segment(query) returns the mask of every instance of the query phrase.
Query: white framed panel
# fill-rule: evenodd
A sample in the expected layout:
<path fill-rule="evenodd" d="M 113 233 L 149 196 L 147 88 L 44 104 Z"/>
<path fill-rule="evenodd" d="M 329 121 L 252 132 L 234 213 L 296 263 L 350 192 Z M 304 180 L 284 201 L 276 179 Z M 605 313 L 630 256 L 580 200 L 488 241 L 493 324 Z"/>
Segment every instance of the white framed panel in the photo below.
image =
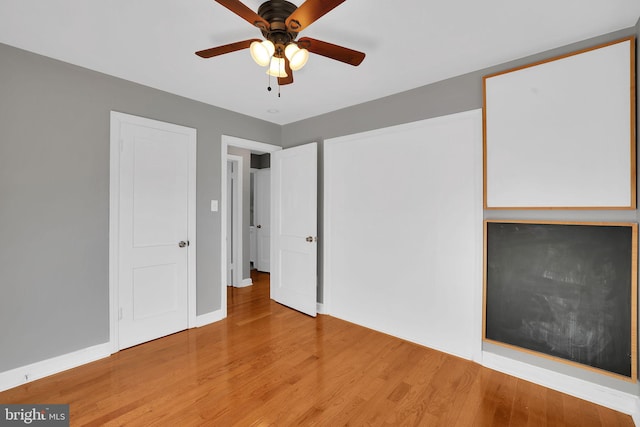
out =
<path fill-rule="evenodd" d="M 480 109 L 328 140 L 324 147 L 324 310 L 330 315 L 458 356 L 479 361 L 481 357 L 482 156 L 481 151 L 482 129 Z"/>
<path fill-rule="evenodd" d="M 485 209 L 599 208 L 608 209 L 631 209 L 636 207 L 635 145 L 634 38 L 622 40 L 508 71 L 484 77 L 484 113 Z"/>

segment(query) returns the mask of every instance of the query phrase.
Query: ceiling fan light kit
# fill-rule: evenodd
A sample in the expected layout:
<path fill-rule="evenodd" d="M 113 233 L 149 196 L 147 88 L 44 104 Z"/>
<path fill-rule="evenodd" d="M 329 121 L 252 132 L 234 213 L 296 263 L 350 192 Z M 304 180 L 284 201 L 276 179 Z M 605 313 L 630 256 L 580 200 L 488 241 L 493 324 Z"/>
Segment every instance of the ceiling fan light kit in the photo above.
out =
<path fill-rule="evenodd" d="M 365 53 L 307 37 L 302 38 L 296 42 L 298 33 L 346 0 L 306 0 L 299 7 L 285 0 L 270 0 L 263 3 L 256 13 L 238 0 L 214 0 L 259 29 L 265 40 L 251 39 L 212 48 L 196 52 L 201 58 L 209 58 L 243 49 L 249 48 L 251 56 L 258 65 L 268 67 L 267 74 L 277 77 L 279 86 L 293 83 L 293 72 L 301 69 L 308 62 L 309 52 L 352 65 L 357 67 L 364 59 Z"/>
<path fill-rule="evenodd" d="M 252 42 L 250 46 L 250 52 L 251 56 L 255 62 L 259 65 L 264 67 L 270 65 L 271 59 L 275 52 L 275 47 L 273 43 L 269 40 L 265 40 L 261 42 L 256 41 Z"/>
<path fill-rule="evenodd" d="M 290 67 L 292 71 L 297 71 L 304 67 L 308 60 L 309 56 L 309 51 L 303 48 L 299 48 L 297 44 L 291 43 L 285 47 L 285 56 L 289 61 Z"/>
<path fill-rule="evenodd" d="M 289 77 L 285 69 L 285 62 L 283 58 L 279 58 L 274 56 L 271 60 L 267 73 L 268 75 L 280 78 Z"/>

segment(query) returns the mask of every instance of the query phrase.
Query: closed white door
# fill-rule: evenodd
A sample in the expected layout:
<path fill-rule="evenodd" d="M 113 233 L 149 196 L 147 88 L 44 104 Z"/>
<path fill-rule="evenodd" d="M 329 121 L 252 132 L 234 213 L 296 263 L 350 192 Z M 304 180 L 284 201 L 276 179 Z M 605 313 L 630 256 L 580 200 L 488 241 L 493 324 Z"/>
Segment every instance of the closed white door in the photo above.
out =
<path fill-rule="evenodd" d="M 190 195 L 189 186 L 190 144 L 195 145 L 195 130 L 158 122 L 141 120 L 137 123 L 121 122 L 119 130 L 120 148 L 119 199 L 118 316 L 118 347 L 122 349 L 188 328 L 188 260 L 190 249 L 188 230 Z"/>
<path fill-rule="evenodd" d="M 256 204 L 255 208 L 256 222 L 256 233 L 257 261 L 256 266 L 257 270 L 264 272 L 271 272 L 271 258 L 270 254 L 271 236 L 270 214 L 271 208 L 271 193 L 270 189 L 271 183 L 270 169 L 260 169 L 255 173 L 256 185 Z"/>
<path fill-rule="evenodd" d="M 280 303 L 315 317 L 317 308 L 317 144 L 313 143 L 272 153 L 271 158 L 272 223 L 271 278 L 271 298 Z"/>

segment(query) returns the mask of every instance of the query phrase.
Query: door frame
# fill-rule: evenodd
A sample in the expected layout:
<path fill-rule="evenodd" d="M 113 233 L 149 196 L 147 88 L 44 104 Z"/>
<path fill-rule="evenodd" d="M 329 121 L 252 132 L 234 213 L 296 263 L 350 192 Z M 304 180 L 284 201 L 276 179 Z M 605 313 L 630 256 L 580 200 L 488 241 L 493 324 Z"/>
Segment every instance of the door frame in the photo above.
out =
<path fill-rule="evenodd" d="M 236 173 L 236 178 L 233 185 L 235 189 L 236 198 L 230 201 L 233 206 L 233 210 L 235 219 L 232 230 L 232 246 L 236 262 L 235 269 L 236 276 L 230 284 L 235 287 L 241 287 L 243 283 L 242 275 L 243 267 L 243 232 L 242 234 L 244 208 L 243 203 L 243 158 L 240 156 L 228 154 L 226 163 L 231 162 L 237 164 Z M 227 167 L 227 172 L 225 176 L 228 180 L 229 171 Z M 225 263 L 224 265 L 226 269 L 229 265 Z M 227 222 L 227 232 L 229 229 Z M 230 206 L 226 204 L 227 208 Z M 227 209 L 225 213 L 229 211 Z"/>
<path fill-rule="evenodd" d="M 275 145 L 265 143 L 241 138 L 227 135 L 222 135 L 221 140 L 221 186 L 220 209 L 219 209 L 221 220 L 221 237 L 220 241 L 221 265 L 220 298 L 221 304 L 222 318 L 227 318 L 227 259 L 226 252 L 227 230 L 227 211 L 226 207 L 228 198 L 226 184 L 227 169 L 228 147 L 230 146 L 247 149 L 254 153 L 271 153 L 277 151 L 282 150 L 282 147 Z"/>
<path fill-rule="evenodd" d="M 123 113 L 111 111 L 110 116 L 110 183 L 109 192 L 110 196 L 109 207 L 109 340 L 112 354 L 119 351 L 118 307 L 119 303 L 119 243 L 120 221 L 119 217 L 120 201 L 120 149 L 123 142 L 119 136 L 121 123 L 130 123 L 145 126 L 152 126 L 165 130 L 189 134 L 188 147 L 188 188 L 187 225 L 189 244 L 187 259 L 187 280 L 188 328 L 196 327 L 196 180 L 196 147 L 197 143 L 196 130 L 192 128 Z"/>

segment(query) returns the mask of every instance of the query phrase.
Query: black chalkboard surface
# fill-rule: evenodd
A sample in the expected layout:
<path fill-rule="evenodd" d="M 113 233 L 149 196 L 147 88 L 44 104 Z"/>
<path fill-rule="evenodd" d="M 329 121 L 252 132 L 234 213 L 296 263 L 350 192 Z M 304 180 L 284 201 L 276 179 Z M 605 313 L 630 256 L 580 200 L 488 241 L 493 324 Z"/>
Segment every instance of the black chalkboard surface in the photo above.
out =
<path fill-rule="evenodd" d="M 635 253 L 637 224 L 541 223 L 497 221 L 489 221 L 485 222 L 486 247 L 485 252 L 486 271 L 485 280 L 485 339 L 537 352 L 635 379 L 635 316 L 636 304 L 632 297 L 636 294 Z"/>

